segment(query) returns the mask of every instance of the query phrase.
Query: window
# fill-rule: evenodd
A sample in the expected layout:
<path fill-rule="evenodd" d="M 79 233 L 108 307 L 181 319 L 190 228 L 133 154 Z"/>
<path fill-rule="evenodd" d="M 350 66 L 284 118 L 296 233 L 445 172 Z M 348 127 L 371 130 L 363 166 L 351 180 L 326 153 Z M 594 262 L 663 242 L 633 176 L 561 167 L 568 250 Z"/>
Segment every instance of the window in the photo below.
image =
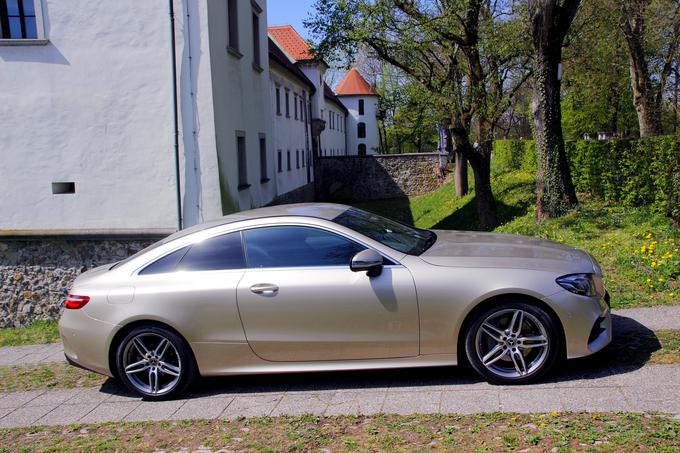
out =
<path fill-rule="evenodd" d="M 147 275 L 174 272 L 178 264 L 190 247 L 187 246 L 173 252 L 155 261 L 151 264 L 147 266 L 138 273 L 141 275 Z"/>
<path fill-rule="evenodd" d="M 362 143 L 358 145 L 358 155 L 361 156 L 365 156 L 366 154 L 366 145 Z"/>
<path fill-rule="evenodd" d="M 52 182 L 52 194 L 75 194 L 75 182 Z"/>
<path fill-rule="evenodd" d="M 305 154 L 304 149 L 301 153 L 302 168 L 303 167 L 305 167 Z"/>
<path fill-rule="evenodd" d="M 34 2 L 34 0 L 0 0 L 0 39 L 39 39 L 37 17 Z"/>
<path fill-rule="evenodd" d="M 300 108 L 300 120 L 303 121 L 304 121 L 304 105 L 302 97 L 299 102 Z"/>
<path fill-rule="evenodd" d="M 289 99 L 290 98 L 288 89 L 286 89 L 285 96 L 285 113 L 287 118 L 291 117 L 290 116 L 290 112 Z"/>
<path fill-rule="evenodd" d="M 241 269 L 245 268 L 241 238 L 240 232 L 236 232 L 218 236 L 193 244 L 189 250 L 180 261 L 176 268 L 179 271 L 199 271 L 218 270 Z"/>
<path fill-rule="evenodd" d="M 282 171 L 282 152 L 283 151 L 279 150 L 277 152 L 277 170 L 280 174 Z"/>
<path fill-rule="evenodd" d="M 360 122 L 357 126 L 357 134 L 358 138 L 366 138 L 366 125 L 364 122 Z"/>
<path fill-rule="evenodd" d="M 349 266 L 352 257 L 357 253 L 365 249 L 365 247 L 338 235 L 314 228 L 291 226 L 257 228 L 244 231 L 244 237 L 246 248 L 247 266 L 251 268 L 297 267 L 316 266 Z"/>
<path fill-rule="evenodd" d="M 259 144 L 260 146 L 259 152 L 260 156 L 260 164 L 261 182 L 263 183 L 269 181 L 267 167 L 267 158 L 266 139 L 264 134 L 260 134 Z"/>
<path fill-rule="evenodd" d="M 238 0 L 228 0 L 227 8 L 228 10 L 228 48 L 240 55 L 239 50 L 238 16 L 237 4 Z"/>
<path fill-rule="evenodd" d="M 241 190 L 248 188 L 249 186 L 247 178 L 247 163 L 246 146 L 245 133 L 238 130 L 237 135 L 237 150 L 238 172 L 238 183 L 239 181 L 238 189 Z"/>
<path fill-rule="evenodd" d="M 330 129 L 333 130 L 334 128 L 334 112 L 330 111 L 329 114 Z"/>
<path fill-rule="evenodd" d="M 261 60 L 260 53 L 261 55 L 260 42 L 260 31 L 259 16 L 255 9 L 253 10 L 252 17 L 252 22 L 253 56 L 253 64 L 256 70 L 261 70 Z"/>
<path fill-rule="evenodd" d="M 364 115 L 364 101 L 363 99 L 359 99 L 358 104 L 358 114 L 360 115 Z"/>
<path fill-rule="evenodd" d="M 276 113 L 279 117 L 281 114 L 281 104 L 280 87 L 277 86 L 276 89 Z"/>
<path fill-rule="evenodd" d="M 349 208 L 332 220 L 339 224 L 403 253 L 419 255 L 429 248 L 436 240 L 436 234 L 427 230 L 414 228 L 369 212 L 354 208 Z"/>
<path fill-rule="evenodd" d="M 299 150 L 296 150 L 296 168 L 300 169 L 300 161 Z"/>
<path fill-rule="evenodd" d="M 298 118 L 298 97 L 296 93 L 294 95 L 294 119 L 297 120 Z"/>
<path fill-rule="evenodd" d="M 287 152 L 287 171 L 290 171 L 291 169 L 291 152 L 289 149 Z"/>

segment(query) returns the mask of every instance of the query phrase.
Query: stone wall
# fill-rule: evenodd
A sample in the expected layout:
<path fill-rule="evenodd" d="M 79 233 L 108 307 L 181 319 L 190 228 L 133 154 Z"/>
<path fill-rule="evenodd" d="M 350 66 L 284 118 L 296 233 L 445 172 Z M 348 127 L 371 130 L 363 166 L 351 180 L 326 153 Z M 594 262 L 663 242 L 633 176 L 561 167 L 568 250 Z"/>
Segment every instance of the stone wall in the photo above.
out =
<path fill-rule="evenodd" d="M 322 201 L 332 200 L 337 201 L 360 201 L 395 198 L 425 194 L 438 188 L 445 182 L 447 155 L 438 153 L 421 153 L 419 154 L 396 154 L 365 156 L 320 157 L 316 159 L 317 200 Z"/>
<path fill-rule="evenodd" d="M 64 299 L 74 279 L 81 273 L 94 267 L 123 259 L 149 245 L 159 238 L 147 239 L 87 239 L 31 238 L 29 239 L 0 239 L 0 328 L 27 325 L 37 320 L 48 320 L 57 319 L 60 315 Z"/>

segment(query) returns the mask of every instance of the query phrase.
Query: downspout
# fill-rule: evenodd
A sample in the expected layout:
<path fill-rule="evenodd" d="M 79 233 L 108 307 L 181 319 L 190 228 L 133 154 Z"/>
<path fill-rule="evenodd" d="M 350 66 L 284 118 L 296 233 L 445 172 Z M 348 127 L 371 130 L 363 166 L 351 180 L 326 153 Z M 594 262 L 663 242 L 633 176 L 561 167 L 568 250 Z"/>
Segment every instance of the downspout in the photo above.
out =
<path fill-rule="evenodd" d="M 178 109 L 176 55 L 175 21 L 173 0 L 169 0 L 170 29 L 171 43 L 172 82 L 173 123 L 174 129 L 174 158 L 175 168 L 176 190 L 177 224 L 179 231 L 183 228 L 181 197 L 180 174 L 179 139 Z"/>

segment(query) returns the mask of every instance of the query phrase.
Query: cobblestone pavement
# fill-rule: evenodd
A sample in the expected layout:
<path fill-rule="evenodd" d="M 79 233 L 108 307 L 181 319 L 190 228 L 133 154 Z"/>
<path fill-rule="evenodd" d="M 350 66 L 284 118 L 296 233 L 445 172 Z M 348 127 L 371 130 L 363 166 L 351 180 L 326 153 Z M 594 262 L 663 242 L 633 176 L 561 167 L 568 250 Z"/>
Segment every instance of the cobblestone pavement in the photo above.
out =
<path fill-rule="evenodd" d="M 195 387 L 197 391 L 180 400 L 163 402 L 146 402 L 131 394 L 111 379 L 99 388 L 89 388 L 0 393 L 0 427 L 12 427 L 46 424 L 91 423 L 109 421 L 138 421 L 200 418 L 204 419 L 311 413 L 316 415 L 395 413 L 470 413 L 496 411 L 521 412 L 578 411 L 658 411 L 680 416 L 680 365 L 645 365 L 642 359 L 613 368 L 599 366 L 597 358 L 570 361 L 547 382 L 524 386 L 491 386 L 461 367 L 329 373 L 315 373 L 202 379 Z M 614 332 L 620 335 L 633 335 L 648 328 L 680 328 L 680 307 L 663 307 L 671 310 L 641 309 L 616 311 Z M 0 364 L 7 365 L 34 363 L 63 359 L 59 345 L 0 348 Z"/>

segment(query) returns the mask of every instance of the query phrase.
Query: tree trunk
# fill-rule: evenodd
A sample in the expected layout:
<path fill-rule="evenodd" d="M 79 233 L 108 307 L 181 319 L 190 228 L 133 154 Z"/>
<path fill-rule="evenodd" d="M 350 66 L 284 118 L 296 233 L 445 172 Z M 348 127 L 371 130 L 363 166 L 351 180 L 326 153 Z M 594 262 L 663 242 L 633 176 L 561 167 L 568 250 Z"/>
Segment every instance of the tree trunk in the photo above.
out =
<path fill-rule="evenodd" d="M 468 175 L 467 160 L 461 152 L 456 151 L 454 154 L 455 158 L 454 177 L 455 192 L 457 197 L 462 197 L 468 194 L 469 189 L 468 186 Z"/>
<path fill-rule="evenodd" d="M 490 149 L 479 152 L 475 152 L 474 156 L 469 159 L 474 175 L 475 195 L 476 208 L 478 214 L 480 230 L 489 231 L 498 226 L 497 209 L 491 186 L 491 158 Z"/>
<path fill-rule="evenodd" d="M 631 87 L 633 95 L 633 102 L 637 113 L 641 137 L 658 135 L 662 133 L 660 109 L 660 104 L 656 100 L 656 93 L 650 75 L 644 49 L 644 23 L 642 14 L 644 5 L 640 4 L 632 5 L 630 9 L 622 1 L 621 5 L 623 17 L 621 23 L 621 28 L 628 47 Z"/>
<path fill-rule="evenodd" d="M 534 62 L 534 91 L 532 103 L 532 113 L 535 129 L 536 149 L 538 160 L 537 189 L 537 221 L 562 215 L 577 204 L 577 199 L 566 156 L 561 124 L 560 87 L 560 81 L 558 77 L 558 68 L 561 58 L 561 45 L 554 49 L 537 49 Z"/>
<path fill-rule="evenodd" d="M 454 156 L 454 177 L 455 195 L 460 198 L 468 194 L 468 181 L 467 160 L 454 144 L 453 132 L 447 128 L 446 135 L 446 144 L 447 154 Z"/>

